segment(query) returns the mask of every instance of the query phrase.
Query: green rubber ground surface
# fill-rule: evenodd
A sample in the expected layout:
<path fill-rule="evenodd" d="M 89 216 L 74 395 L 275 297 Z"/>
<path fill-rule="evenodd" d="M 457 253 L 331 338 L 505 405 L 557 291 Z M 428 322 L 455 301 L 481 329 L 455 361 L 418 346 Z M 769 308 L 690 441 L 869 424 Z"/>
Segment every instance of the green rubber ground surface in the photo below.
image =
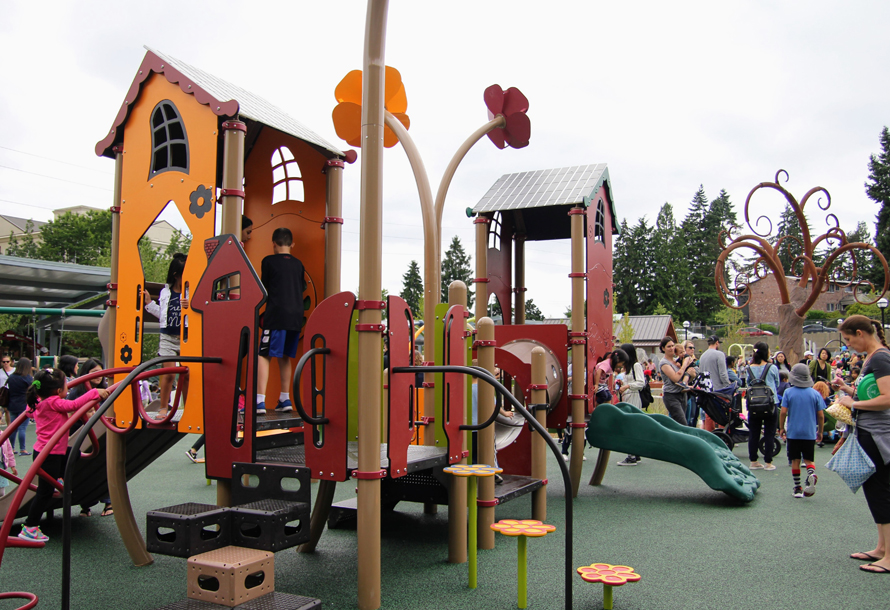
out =
<path fill-rule="evenodd" d="M 680 466 L 648 460 L 635 467 L 617 467 L 614 463 L 625 456 L 613 455 L 602 487 L 587 486 L 597 452 L 588 448 L 581 489 L 575 503 L 574 567 L 599 562 L 630 564 L 642 575 L 642 581 L 614 589 L 616 610 L 697 609 L 785 609 L 888 608 L 890 576 L 862 573 L 848 553 L 875 548 L 876 531 L 861 493 L 853 496 L 838 477 L 822 467 L 829 457 L 829 447 L 816 450 L 820 481 L 813 499 L 793 499 L 791 477 L 784 453 L 776 457 L 777 471 L 754 471 L 763 484 L 752 502 L 744 504 L 708 488 L 696 475 Z M 479 588 L 467 590 L 467 565 L 447 564 L 447 510 L 426 517 L 417 505 L 403 504 L 384 518 L 382 548 L 382 607 L 398 609 L 507 609 L 516 607 L 516 541 L 498 535 L 495 549 L 479 552 Z M 153 566 L 133 568 L 115 530 L 113 518 L 74 518 L 73 608 L 154 609 L 186 597 L 186 560 L 156 555 Z M 307 555 L 290 550 L 276 553 L 276 590 L 322 599 L 325 608 L 357 608 L 355 530 L 326 531 L 315 554 Z M 129 492 L 142 525 L 145 511 L 187 501 L 215 502 L 215 486 L 206 486 L 202 466 L 189 463 L 184 454 L 192 439 L 187 438 L 132 481 Z M 529 540 L 529 608 L 563 609 L 565 508 L 560 471 L 551 457 L 548 521 L 558 528 L 545 538 Z M 40 608 L 60 607 L 61 519 L 41 525 L 51 540 L 43 550 L 7 549 L 0 571 L 0 591 L 27 590 L 40 595 Z M 574 609 L 602 609 L 602 586 L 585 583 L 574 576 Z M 523 498 L 497 508 L 497 518 L 530 518 L 530 500 Z M 337 499 L 353 496 L 354 484 L 339 484 Z M 0 610 L 17 608 L 15 601 L 0 601 Z M 734 453 L 746 462 L 746 450 L 737 446 Z"/>

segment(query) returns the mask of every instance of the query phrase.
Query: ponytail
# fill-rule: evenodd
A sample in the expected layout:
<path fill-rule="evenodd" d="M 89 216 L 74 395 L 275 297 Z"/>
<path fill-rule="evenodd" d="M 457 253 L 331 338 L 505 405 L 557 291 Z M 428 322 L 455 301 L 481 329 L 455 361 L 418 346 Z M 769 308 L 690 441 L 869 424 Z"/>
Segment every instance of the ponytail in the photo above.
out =
<path fill-rule="evenodd" d="M 60 389 L 64 388 L 66 380 L 65 373 L 58 369 L 42 369 L 36 374 L 32 383 L 28 388 L 26 394 L 26 400 L 28 405 L 31 410 L 35 408 L 40 399 L 45 399 L 53 395 L 57 394 Z"/>
<path fill-rule="evenodd" d="M 890 347 L 886 342 L 885 335 L 884 331 L 880 322 L 873 320 L 871 321 L 878 339 L 882 345 L 886 348 Z"/>

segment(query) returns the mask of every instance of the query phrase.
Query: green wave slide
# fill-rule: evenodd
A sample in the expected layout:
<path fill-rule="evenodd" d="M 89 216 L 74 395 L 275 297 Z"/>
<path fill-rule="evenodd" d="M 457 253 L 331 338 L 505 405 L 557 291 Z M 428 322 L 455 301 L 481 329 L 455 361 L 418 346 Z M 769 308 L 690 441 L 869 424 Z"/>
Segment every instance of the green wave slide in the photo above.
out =
<path fill-rule="evenodd" d="M 707 431 L 680 425 L 669 417 L 661 414 L 648 414 L 636 407 L 626 403 L 613 404 L 600 404 L 595 408 L 586 431 L 586 438 L 591 445 L 603 449 L 674 463 L 693 471 L 710 487 L 746 502 L 752 500 L 761 483 L 751 472 L 726 446 L 719 438 Z"/>

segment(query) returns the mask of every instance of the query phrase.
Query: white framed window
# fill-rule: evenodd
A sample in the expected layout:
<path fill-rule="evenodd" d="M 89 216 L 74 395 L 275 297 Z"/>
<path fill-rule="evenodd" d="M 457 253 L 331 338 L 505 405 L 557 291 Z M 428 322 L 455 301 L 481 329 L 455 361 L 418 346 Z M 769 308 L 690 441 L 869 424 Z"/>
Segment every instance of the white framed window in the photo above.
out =
<path fill-rule="evenodd" d="M 273 176 L 273 205 L 283 201 L 304 201 L 304 191 L 301 171 L 298 164 L 289 148 L 282 146 L 273 153 L 271 161 Z"/>

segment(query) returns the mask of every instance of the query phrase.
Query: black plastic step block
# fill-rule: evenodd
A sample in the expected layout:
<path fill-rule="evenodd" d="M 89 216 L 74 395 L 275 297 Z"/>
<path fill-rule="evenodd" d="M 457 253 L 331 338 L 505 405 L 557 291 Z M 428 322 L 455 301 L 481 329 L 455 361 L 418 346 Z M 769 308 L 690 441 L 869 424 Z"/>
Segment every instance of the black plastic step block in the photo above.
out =
<path fill-rule="evenodd" d="M 229 509 L 232 520 L 231 530 L 232 538 L 231 544 L 244 547 L 275 552 L 309 541 L 310 505 L 307 503 L 268 499 L 237 505 Z"/>
<path fill-rule="evenodd" d="M 147 512 L 147 551 L 154 553 L 185 558 L 231 545 L 232 520 L 228 509 L 214 505 L 195 503 L 186 503 Z"/>

